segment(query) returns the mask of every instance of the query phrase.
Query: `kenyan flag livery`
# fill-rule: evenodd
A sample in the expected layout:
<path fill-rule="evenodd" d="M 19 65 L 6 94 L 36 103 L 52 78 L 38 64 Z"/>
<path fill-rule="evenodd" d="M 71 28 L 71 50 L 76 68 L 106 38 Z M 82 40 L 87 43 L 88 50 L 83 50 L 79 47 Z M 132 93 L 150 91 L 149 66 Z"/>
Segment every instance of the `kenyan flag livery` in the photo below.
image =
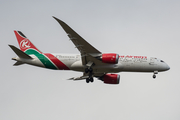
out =
<path fill-rule="evenodd" d="M 45 67 L 50 69 L 59 70 L 57 69 L 62 70 L 69 70 L 69 68 L 57 58 L 53 55 L 49 53 L 43 53 L 34 46 L 32 42 L 28 39 L 26 37 L 22 32 L 18 31 L 14 31 L 19 44 L 20 49 L 28 55 L 35 55 L 41 62 L 44 66 Z"/>

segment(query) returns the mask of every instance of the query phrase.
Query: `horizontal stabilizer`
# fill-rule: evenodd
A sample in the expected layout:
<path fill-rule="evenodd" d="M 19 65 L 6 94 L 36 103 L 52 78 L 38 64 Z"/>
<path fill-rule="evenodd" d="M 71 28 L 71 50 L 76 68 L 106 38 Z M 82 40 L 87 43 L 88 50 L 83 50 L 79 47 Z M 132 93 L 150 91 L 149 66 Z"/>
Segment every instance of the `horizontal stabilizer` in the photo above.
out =
<path fill-rule="evenodd" d="M 25 63 L 18 61 L 13 65 L 16 66 L 21 65 Z"/>
<path fill-rule="evenodd" d="M 18 55 L 18 57 L 26 59 L 32 59 L 32 57 L 28 55 L 19 49 L 12 45 L 9 45 L 14 52 Z"/>

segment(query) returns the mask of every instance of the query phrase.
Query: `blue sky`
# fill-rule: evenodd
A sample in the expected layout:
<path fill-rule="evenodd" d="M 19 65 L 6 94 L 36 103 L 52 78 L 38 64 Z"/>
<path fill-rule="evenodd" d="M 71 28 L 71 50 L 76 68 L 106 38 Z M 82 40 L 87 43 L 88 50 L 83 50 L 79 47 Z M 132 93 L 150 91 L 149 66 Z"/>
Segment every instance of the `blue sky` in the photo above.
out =
<path fill-rule="evenodd" d="M 180 17 L 180 1 L 176 0 L 135 0 L 137 1 L 129 0 L 124 1 L 120 0 L 103 1 L 101 0 L 93 0 L 89 1 L 79 0 L 74 1 L 70 0 L 46 0 L 42 1 L 34 0 L 29 1 L 13 0 L 0 0 L 0 51 L 1 57 L 0 78 L 0 120 L 37 120 L 41 119 L 46 120 L 53 119 L 98 120 L 102 119 L 107 120 L 111 119 L 116 120 L 153 120 L 167 120 L 171 119 L 176 120 L 180 120 L 180 95 L 180 90 L 179 61 L 180 57 L 179 53 L 180 49 L 179 45 Z M 78 81 L 77 82 L 65 80 L 75 76 L 80 76 L 82 73 L 70 71 L 57 71 L 40 68 L 28 65 L 17 66 L 13 66 L 14 62 L 10 59 L 16 56 L 14 52 L 8 47 L 8 43 L 19 47 L 13 31 L 14 30 L 21 30 L 42 52 L 59 53 L 79 53 L 74 46 L 58 23 L 51 17 L 54 16 L 64 21 L 85 39 L 100 51 L 105 53 L 110 52 L 117 53 L 121 55 L 137 55 L 157 57 L 165 61 L 171 68 L 169 71 L 158 74 L 156 80 L 152 79 L 152 73 L 119 73 L 121 77 L 121 81 L 119 85 L 109 85 L 97 80 L 92 84 L 88 84 L 84 81 Z"/>

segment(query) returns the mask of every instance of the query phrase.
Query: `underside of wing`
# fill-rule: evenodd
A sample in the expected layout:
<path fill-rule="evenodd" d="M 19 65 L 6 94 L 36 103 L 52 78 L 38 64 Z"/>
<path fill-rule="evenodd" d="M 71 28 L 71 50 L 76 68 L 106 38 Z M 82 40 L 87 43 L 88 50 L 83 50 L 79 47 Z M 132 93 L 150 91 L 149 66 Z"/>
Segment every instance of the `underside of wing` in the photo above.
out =
<path fill-rule="evenodd" d="M 70 80 L 74 80 L 74 81 L 88 79 L 89 77 L 89 75 L 85 73 L 84 72 L 83 76 L 78 77 L 74 77 L 67 79 Z M 99 78 L 103 76 L 104 75 L 106 74 L 104 73 L 97 73 L 93 74 L 93 77 Z"/>

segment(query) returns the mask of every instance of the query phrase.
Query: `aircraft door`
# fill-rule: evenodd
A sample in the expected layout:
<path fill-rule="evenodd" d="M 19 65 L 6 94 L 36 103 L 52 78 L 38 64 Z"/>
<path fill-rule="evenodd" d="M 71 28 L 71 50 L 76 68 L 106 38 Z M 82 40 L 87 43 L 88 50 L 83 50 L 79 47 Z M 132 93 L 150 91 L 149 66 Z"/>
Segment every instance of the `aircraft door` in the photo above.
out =
<path fill-rule="evenodd" d="M 156 65 L 157 59 L 158 58 L 155 58 L 151 57 L 150 59 L 150 63 L 148 64 L 152 65 Z"/>

